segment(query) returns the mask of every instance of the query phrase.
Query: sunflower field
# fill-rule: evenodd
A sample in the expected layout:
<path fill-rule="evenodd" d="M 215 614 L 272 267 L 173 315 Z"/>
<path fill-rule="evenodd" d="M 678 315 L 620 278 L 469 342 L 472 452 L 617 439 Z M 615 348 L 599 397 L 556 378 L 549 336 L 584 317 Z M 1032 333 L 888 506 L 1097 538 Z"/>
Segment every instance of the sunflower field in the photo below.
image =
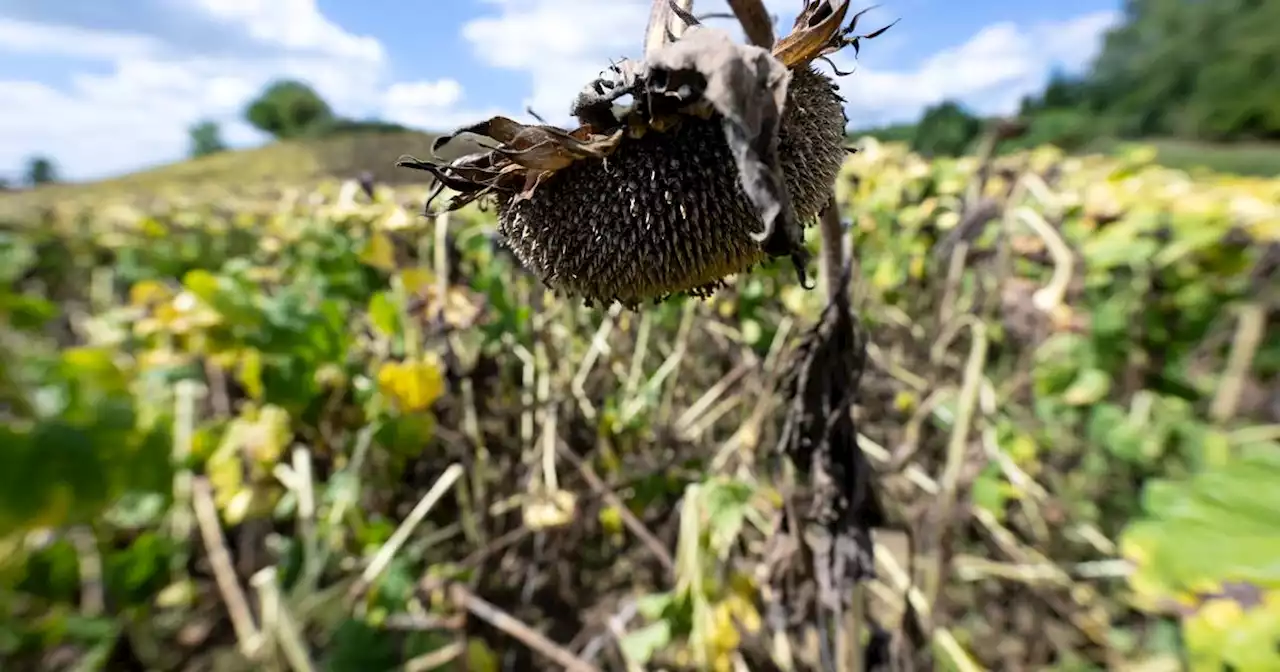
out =
<path fill-rule="evenodd" d="M 710 299 L 675 299 L 634 312 L 562 300 L 525 273 L 493 235 L 493 215 L 475 206 L 433 219 L 420 214 L 429 186 L 376 187 L 370 199 L 354 181 L 262 187 L 196 184 L 8 209 L 0 199 L 0 670 L 758 670 L 759 652 L 787 649 L 795 669 L 812 669 L 819 657 L 810 641 L 776 642 L 761 575 L 768 532 L 782 500 L 772 459 L 784 406 L 776 382 L 798 336 L 819 318 L 826 295 L 800 287 L 785 261 L 737 277 Z M 862 139 L 836 186 L 854 263 L 853 302 L 870 344 L 855 415 L 892 525 L 876 537 L 877 578 L 867 586 L 868 635 L 923 642 L 938 670 L 1280 670 L 1280 181 L 1163 169 L 1144 146 L 1113 156 L 1067 156 L 1050 147 L 998 157 L 926 160 L 897 145 Z"/>

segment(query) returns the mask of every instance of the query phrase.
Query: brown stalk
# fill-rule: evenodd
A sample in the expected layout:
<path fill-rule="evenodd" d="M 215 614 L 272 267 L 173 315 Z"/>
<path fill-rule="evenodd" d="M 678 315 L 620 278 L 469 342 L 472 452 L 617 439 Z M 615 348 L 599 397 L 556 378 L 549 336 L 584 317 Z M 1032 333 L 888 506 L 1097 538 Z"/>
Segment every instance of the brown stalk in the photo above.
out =
<path fill-rule="evenodd" d="M 727 0 L 727 3 L 742 26 L 745 34 L 751 44 L 771 50 L 775 42 L 775 36 L 770 16 L 761 0 Z"/>
<path fill-rule="evenodd" d="M 521 642 L 530 649 L 544 656 L 570 672 L 599 672 L 599 668 L 581 659 L 499 608 L 477 596 L 461 585 L 455 583 L 448 586 L 448 594 L 454 603 L 464 608 L 473 615 Z"/>

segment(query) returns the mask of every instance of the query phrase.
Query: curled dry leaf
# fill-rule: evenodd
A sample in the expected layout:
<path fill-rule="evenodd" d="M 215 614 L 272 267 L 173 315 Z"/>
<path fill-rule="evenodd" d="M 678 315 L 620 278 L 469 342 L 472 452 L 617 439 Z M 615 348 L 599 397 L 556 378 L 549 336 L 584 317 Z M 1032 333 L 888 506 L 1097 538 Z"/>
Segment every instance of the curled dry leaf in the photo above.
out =
<path fill-rule="evenodd" d="M 435 150 L 464 132 L 496 141 L 491 149 L 446 163 L 404 157 L 398 165 L 429 171 L 438 181 L 427 207 L 445 188 L 457 192 L 444 207 L 450 211 L 487 196 L 496 201 L 500 232 L 522 264 L 552 287 L 591 301 L 620 302 L 628 306 L 681 293 L 706 294 L 722 284 L 724 279 L 774 257 L 790 257 L 804 282 L 807 258 L 802 227 L 813 222 L 824 205 L 845 154 L 843 105 L 832 81 L 812 67 L 815 60 L 884 31 L 864 36 L 852 35 L 859 14 L 844 26 L 849 0 L 808 0 L 792 31 L 771 49 L 735 43 L 727 33 L 701 25 L 685 12 L 674 13 L 690 26 L 680 38 L 650 52 L 645 59 L 619 61 L 583 88 L 570 107 L 581 126 L 571 130 L 495 117 L 438 139 Z"/>

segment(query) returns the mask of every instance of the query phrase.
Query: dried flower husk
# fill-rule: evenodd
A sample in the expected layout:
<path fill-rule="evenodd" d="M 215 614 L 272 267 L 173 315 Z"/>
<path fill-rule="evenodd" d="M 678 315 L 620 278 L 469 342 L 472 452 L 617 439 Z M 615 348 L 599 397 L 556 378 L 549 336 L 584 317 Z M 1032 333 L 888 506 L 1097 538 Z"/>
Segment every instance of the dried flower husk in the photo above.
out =
<path fill-rule="evenodd" d="M 493 149 L 445 163 L 403 158 L 399 165 L 430 171 L 438 180 L 437 194 L 445 187 L 457 192 L 444 207 L 451 211 L 483 197 L 496 201 L 500 233 L 521 263 L 551 287 L 587 301 L 631 305 L 684 293 L 704 296 L 723 284 L 724 279 L 774 257 L 789 256 L 804 279 L 803 226 L 811 224 L 824 206 L 845 155 L 844 137 L 847 120 L 834 81 L 814 68 L 812 61 L 882 32 L 853 36 L 857 15 L 844 27 L 848 0 L 808 0 L 790 33 L 770 49 L 734 43 L 725 32 L 697 24 L 641 61 L 623 61 L 583 89 L 571 109 L 582 125 L 571 130 L 495 117 L 436 140 L 434 150 L 464 131 L 497 141 Z M 617 103 L 629 95 L 629 108 Z"/>

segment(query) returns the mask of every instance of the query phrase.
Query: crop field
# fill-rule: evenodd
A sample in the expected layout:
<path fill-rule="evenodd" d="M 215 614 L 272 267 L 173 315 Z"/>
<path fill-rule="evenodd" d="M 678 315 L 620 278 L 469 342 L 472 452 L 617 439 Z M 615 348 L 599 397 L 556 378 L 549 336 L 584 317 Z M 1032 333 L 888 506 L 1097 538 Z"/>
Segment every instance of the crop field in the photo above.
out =
<path fill-rule="evenodd" d="M 493 214 L 473 207 L 436 219 L 421 215 L 426 185 L 378 185 L 371 200 L 352 182 L 299 180 L 251 188 L 200 178 L 164 189 L 71 192 L 36 203 L 29 192 L 0 199 L 0 352 L 0 670 L 763 670 L 780 657 L 812 670 L 820 656 L 813 637 L 779 637 L 768 543 L 791 480 L 776 455 L 785 407 L 778 383 L 801 335 L 821 319 L 826 293 L 802 288 L 785 261 L 738 276 L 710 299 L 675 299 L 637 311 L 587 307 L 544 290 L 495 240 Z M 855 265 L 851 288 L 868 349 L 854 416 L 890 522 L 878 533 L 863 632 L 938 670 L 1280 670 L 1280 180 L 1185 173 L 1153 164 L 1153 151 L 1075 158 L 1047 148 L 982 162 L 973 157 L 928 162 L 896 145 L 863 139 L 836 186 Z"/>

